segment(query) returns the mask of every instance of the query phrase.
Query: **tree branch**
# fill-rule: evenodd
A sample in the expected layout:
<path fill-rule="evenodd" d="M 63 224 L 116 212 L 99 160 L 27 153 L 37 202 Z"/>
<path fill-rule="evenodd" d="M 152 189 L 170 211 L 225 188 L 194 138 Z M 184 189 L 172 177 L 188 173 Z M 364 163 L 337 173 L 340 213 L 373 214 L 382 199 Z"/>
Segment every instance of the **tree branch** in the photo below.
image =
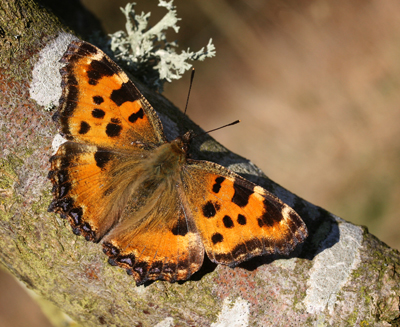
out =
<path fill-rule="evenodd" d="M 400 323 L 399 298 L 400 298 L 400 252 L 390 248 L 370 234 L 365 228 L 347 222 L 289 192 L 267 178 L 252 163 L 228 151 L 209 137 L 201 146 L 202 149 L 192 155 L 200 159 L 215 161 L 231 168 L 245 177 L 265 187 L 293 207 L 307 224 L 310 235 L 302 247 L 300 247 L 289 257 L 258 257 L 233 269 L 206 261 L 201 270 L 191 280 L 181 283 L 156 282 L 137 288 L 132 276 L 127 276 L 121 268 L 111 267 L 99 244 L 87 243 L 83 238 L 72 234 L 67 223 L 56 215 L 46 212 L 51 199 L 51 184 L 47 179 L 53 138 L 57 134 L 56 125 L 51 120 L 52 113 L 43 109 L 53 102 L 56 104 L 61 90 L 58 62 L 73 36 L 66 33 L 57 18 L 33 1 L 0 0 L 0 261 L 15 276 L 31 289 L 55 303 L 73 318 L 87 326 L 153 326 L 163 321 L 165 326 L 173 325 L 213 326 L 233 325 L 230 321 L 259 326 L 315 325 L 318 322 L 335 326 L 364 325 L 364 326 L 395 326 Z M 178 135 L 177 123 L 183 114 L 166 99 L 138 85 L 160 115 L 169 140 Z M 200 142 L 193 146 L 200 150 Z"/>

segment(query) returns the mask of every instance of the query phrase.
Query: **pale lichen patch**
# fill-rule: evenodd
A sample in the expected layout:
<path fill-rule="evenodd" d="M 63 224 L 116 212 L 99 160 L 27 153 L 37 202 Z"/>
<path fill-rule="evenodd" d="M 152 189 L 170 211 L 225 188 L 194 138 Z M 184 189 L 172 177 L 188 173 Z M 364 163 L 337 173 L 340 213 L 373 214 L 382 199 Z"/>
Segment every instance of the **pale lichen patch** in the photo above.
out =
<path fill-rule="evenodd" d="M 210 327 L 244 327 L 249 325 L 250 306 L 249 302 L 239 297 L 233 303 L 228 297 L 224 300 L 220 314 L 218 315 L 218 319 L 216 323 L 212 323 Z"/>
<path fill-rule="evenodd" d="M 338 230 L 334 229 L 331 233 L 320 246 L 321 251 L 314 260 L 314 264 L 310 272 L 310 276 L 308 284 L 307 294 L 304 301 L 308 312 L 317 314 L 322 312 L 327 308 L 332 316 L 334 310 L 334 306 L 339 292 L 351 276 L 352 271 L 357 268 L 360 261 L 360 257 L 359 252 L 363 238 L 363 231 L 361 227 L 350 224 L 337 217 L 334 217 L 338 223 Z M 335 243 L 334 239 L 339 239 Z"/>
<path fill-rule="evenodd" d="M 59 134 L 56 134 L 54 138 L 53 137 L 52 145 L 53 155 L 57 152 L 59 148 L 63 143 L 67 142 L 68 141 Z"/>
<path fill-rule="evenodd" d="M 71 34 L 64 33 L 60 33 L 58 37 L 46 45 L 40 52 L 38 61 L 36 62 L 32 71 L 32 79 L 29 90 L 31 98 L 35 100 L 39 105 L 44 106 L 49 110 L 58 104 L 59 99 L 61 95 L 61 76 L 59 71 L 62 65 L 59 61 L 72 40 L 77 40 L 77 38 Z"/>
<path fill-rule="evenodd" d="M 172 317 L 168 317 L 166 318 L 154 326 L 157 327 L 172 327 L 174 323 L 174 319 Z"/>

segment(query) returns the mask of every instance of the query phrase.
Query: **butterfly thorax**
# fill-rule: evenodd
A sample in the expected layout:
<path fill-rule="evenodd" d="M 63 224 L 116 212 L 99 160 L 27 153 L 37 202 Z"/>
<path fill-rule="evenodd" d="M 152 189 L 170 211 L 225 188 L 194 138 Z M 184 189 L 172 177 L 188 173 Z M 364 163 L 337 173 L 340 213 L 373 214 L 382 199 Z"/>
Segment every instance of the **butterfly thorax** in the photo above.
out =
<path fill-rule="evenodd" d="M 181 167 L 186 163 L 187 155 L 188 150 L 190 141 L 192 137 L 192 132 L 190 131 L 170 142 L 164 144 L 155 149 L 153 153 L 149 158 L 148 166 L 156 176 L 163 178 L 173 175 L 180 171 Z"/>

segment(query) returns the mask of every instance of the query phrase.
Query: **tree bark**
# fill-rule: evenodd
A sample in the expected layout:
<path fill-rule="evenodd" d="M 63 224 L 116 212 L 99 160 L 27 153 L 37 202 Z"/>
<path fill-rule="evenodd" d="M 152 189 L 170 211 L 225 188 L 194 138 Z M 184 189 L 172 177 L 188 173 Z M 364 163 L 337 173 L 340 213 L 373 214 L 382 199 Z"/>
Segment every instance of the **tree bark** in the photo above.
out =
<path fill-rule="evenodd" d="M 235 268 L 212 264 L 206 260 L 201 270 L 188 281 L 180 283 L 156 282 L 136 287 L 134 280 L 121 269 L 109 265 L 100 244 L 89 243 L 71 233 L 68 223 L 46 210 L 52 198 L 50 182 L 47 178 L 52 141 L 58 130 L 51 119 L 52 113 L 43 109 L 57 103 L 61 92 L 58 61 L 73 37 L 52 13 L 32 0 L 0 0 L 0 145 L 0 262 L 16 277 L 37 293 L 55 303 L 74 319 L 86 326 L 218 326 L 311 326 L 317 325 L 348 326 L 400 326 L 400 254 L 369 234 L 366 228 L 351 224 L 298 197 L 271 181 L 249 161 L 231 153 L 209 137 L 195 142 L 193 157 L 217 162 L 230 168 L 274 193 L 298 212 L 308 226 L 309 238 L 289 257 L 258 257 Z M 160 115 L 168 139 L 176 137 L 178 133 L 176 126 L 182 115 L 169 101 L 139 85 L 144 94 Z"/>

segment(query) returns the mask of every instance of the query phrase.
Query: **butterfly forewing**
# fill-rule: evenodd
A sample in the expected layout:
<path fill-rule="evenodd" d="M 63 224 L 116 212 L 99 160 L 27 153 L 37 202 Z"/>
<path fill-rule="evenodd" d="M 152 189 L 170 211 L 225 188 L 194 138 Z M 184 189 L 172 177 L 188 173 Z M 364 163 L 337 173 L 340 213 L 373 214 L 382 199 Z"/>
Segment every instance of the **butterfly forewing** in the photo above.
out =
<path fill-rule="evenodd" d="M 189 203 L 194 217 L 196 226 L 200 233 L 207 253 L 212 261 L 233 266 L 254 256 L 277 253 L 286 254 L 293 250 L 296 245 L 304 240 L 307 235 L 307 230 L 305 224 L 294 210 L 264 189 L 246 180 L 223 167 L 210 162 L 190 160 L 188 165 L 183 169 L 183 178 Z"/>
<path fill-rule="evenodd" d="M 68 64 L 61 69 L 63 90 L 59 109 L 55 117 L 59 119 L 61 131 L 66 138 L 73 141 L 101 146 L 126 149 L 131 147 L 135 147 L 137 143 L 151 147 L 164 143 L 165 139 L 160 120 L 152 107 L 120 68 L 107 56 L 99 49 L 87 43 L 73 41 L 60 61 Z"/>

